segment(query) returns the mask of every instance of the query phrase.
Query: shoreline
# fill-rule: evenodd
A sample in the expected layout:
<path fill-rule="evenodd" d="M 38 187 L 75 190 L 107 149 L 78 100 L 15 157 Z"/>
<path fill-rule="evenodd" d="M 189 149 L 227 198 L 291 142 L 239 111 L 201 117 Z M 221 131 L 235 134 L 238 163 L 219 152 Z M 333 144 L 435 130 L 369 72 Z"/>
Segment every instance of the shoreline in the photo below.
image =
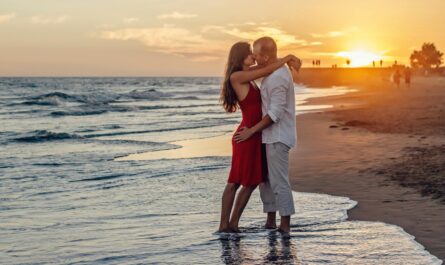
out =
<path fill-rule="evenodd" d="M 443 260 L 445 252 L 441 235 L 444 221 L 443 214 L 445 206 L 427 197 L 422 197 L 416 190 L 402 187 L 397 183 L 392 182 L 383 176 L 360 173 L 362 171 L 395 158 L 398 154 L 397 144 L 391 146 L 390 142 L 397 143 L 400 138 L 396 135 L 379 135 L 360 129 L 353 129 L 345 130 L 329 128 L 333 123 L 329 114 L 323 114 L 310 113 L 297 116 L 297 125 L 301 128 L 298 132 L 299 138 L 297 147 L 290 152 L 290 161 L 289 176 L 293 191 L 327 194 L 337 196 L 345 196 L 357 202 L 357 206 L 348 211 L 348 220 L 371 221 L 378 221 L 399 226 L 412 236 L 432 254 Z M 389 145 L 395 151 L 385 152 Z M 366 148 L 371 152 L 359 152 Z M 417 139 L 412 139 L 413 144 Z M 376 145 L 377 140 L 380 144 Z"/>
<path fill-rule="evenodd" d="M 423 135 L 404 134 L 391 132 L 379 132 L 367 127 L 367 123 L 357 122 L 344 126 L 351 117 L 342 117 L 339 113 L 355 115 L 363 110 L 370 103 L 368 99 L 377 93 L 382 93 L 380 86 L 388 86 L 380 80 L 366 85 L 360 84 L 350 85 L 356 90 L 340 95 L 309 98 L 303 105 L 329 105 L 333 107 L 296 115 L 297 127 L 297 147 L 290 151 L 289 176 L 293 191 L 302 192 L 321 193 L 330 195 L 348 197 L 357 202 L 357 206 L 348 211 L 348 220 L 367 221 L 376 221 L 396 225 L 415 238 L 426 250 L 440 259 L 445 260 L 445 237 L 441 229 L 445 221 L 445 204 L 433 199 L 429 196 L 422 196 L 415 188 L 403 187 L 383 174 L 377 174 L 376 169 L 387 168 L 389 163 L 398 162 L 403 155 L 403 148 L 427 144 L 433 146 L 445 144 L 445 138 L 440 135 L 431 135 L 425 140 Z M 230 133 L 220 136 L 175 142 L 183 147 L 176 149 L 135 154 L 115 159 L 117 161 L 130 160 L 170 159 L 206 156 L 231 156 Z"/>
<path fill-rule="evenodd" d="M 429 195 L 423 196 L 417 186 L 403 184 L 384 172 L 391 172 L 409 165 L 401 164 L 405 158 L 407 148 L 419 148 L 428 147 L 434 149 L 445 144 L 445 138 L 440 134 L 424 134 L 432 129 L 423 128 L 421 133 L 403 133 L 402 128 L 410 126 L 398 123 L 397 131 L 391 126 L 385 127 L 379 123 L 384 123 L 386 113 L 376 115 L 370 97 L 387 97 L 389 84 L 381 83 L 382 90 L 358 85 L 359 90 L 345 95 L 311 99 L 307 104 L 332 104 L 334 108 L 316 113 L 303 114 L 296 116 L 298 144 L 290 153 L 290 181 L 294 191 L 322 193 L 340 196 L 346 196 L 358 202 L 357 206 L 348 212 L 348 220 L 378 221 L 399 226 L 410 234 L 432 254 L 442 260 L 445 260 L 445 235 L 442 230 L 445 219 L 445 204 Z M 373 125 L 370 121 L 374 114 L 378 119 L 379 124 Z M 426 85 L 419 81 L 417 89 L 421 89 Z M 417 181 L 422 182 L 429 181 L 425 178 Z M 361 115 L 367 112 L 373 115 Z M 392 119 L 386 122 L 391 125 Z"/>

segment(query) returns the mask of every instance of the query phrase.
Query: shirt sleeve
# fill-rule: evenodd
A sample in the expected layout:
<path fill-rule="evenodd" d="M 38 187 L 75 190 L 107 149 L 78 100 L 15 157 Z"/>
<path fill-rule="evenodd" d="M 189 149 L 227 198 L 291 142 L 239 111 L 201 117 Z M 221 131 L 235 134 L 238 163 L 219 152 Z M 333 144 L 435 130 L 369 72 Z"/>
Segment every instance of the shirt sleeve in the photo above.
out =
<path fill-rule="evenodd" d="M 285 79 L 278 76 L 275 80 L 271 80 L 270 87 L 270 102 L 269 109 L 267 113 L 272 120 L 276 123 L 281 119 L 285 110 L 287 103 L 286 99 L 287 95 L 287 83 Z"/>

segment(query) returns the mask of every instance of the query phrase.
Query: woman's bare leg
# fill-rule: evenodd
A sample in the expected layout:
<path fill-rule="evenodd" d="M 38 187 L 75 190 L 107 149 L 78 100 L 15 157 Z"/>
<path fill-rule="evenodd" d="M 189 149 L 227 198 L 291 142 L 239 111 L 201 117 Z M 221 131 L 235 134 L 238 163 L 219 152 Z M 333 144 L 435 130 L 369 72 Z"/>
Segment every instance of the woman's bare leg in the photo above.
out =
<path fill-rule="evenodd" d="M 238 184 L 228 183 L 227 184 L 223 192 L 222 201 L 221 214 L 220 225 L 218 231 L 221 232 L 231 232 L 229 224 L 229 220 L 233 205 L 234 200 L 236 193 L 237 190 L 239 186 Z"/>
<path fill-rule="evenodd" d="M 249 186 L 247 187 L 243 186 L 237 196 L 235 204 L 230 220 L 230 228 L 235 232 L 239 232 L 238 224 L 242 214 L 248 202 L 253 191 L 255 190 L 256 186 Z"/>

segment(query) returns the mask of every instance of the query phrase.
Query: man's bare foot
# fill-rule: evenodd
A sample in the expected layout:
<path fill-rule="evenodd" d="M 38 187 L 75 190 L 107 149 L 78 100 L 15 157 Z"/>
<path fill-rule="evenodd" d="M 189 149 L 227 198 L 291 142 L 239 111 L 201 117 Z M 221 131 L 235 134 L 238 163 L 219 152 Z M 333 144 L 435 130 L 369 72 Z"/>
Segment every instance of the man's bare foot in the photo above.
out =
<path fill-rule="evenodd" d="M 268 212 L 267 215 L 266 223 L 265 225 L 265 229 L 275 229 L 277 228 L 276 221 L 276 212 Z"/>
<path fill-rule="evenodd" d="M 272 223 L 273 224 L 266 223 L 264 227 L 266 228 L 264 229 L 276 229 L 277 228 L 276 224 Z"/>
<path fill-rule="evenodd" d="M 281 220 L 280 225 L 278 229 L 279 232 L 283 234 L 284 233 L 289 233 L 290 231 L 290 216 L 281 216 Z"/>
<path fill-rule="evenodd" d="M 280 226 L 277 231 L 281 233 L 290 233 L 290 227 L 286 227 Z"/>
<path fill-rule="evenodd" d="M 282 238 L 285 239 L 289 239 L 291 238 L 290 233 L 290 231 L 282 230 L 280 228 L 276 231 L 280 232 Z"/>

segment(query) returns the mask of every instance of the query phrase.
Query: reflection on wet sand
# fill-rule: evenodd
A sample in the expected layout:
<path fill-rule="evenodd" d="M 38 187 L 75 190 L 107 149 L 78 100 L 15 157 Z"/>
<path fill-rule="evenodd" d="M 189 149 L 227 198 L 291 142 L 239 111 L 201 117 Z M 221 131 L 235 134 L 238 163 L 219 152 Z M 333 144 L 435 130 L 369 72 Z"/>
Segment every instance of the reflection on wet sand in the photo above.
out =
<path fill-rule="evenodd" d="M 207 138 L 186 140 L 182 141 L 170 142 L 170 144 L 181 146 L 179 148 L 173 149 L 132 154 L 127 156 L 114 159 L 117 161 L 140 160 L 148 160 L 171 159 L 206 157 L 223 156 L 232 156 L 232 149 L 231 140 L 232 134 L 226 134 L 224 135 Z"/>
<path fill-rule="evenodd" d="M 219 238 L 221 245 L 221 259 L 224 264 L 254 264 L 260 260 L 262 260 L 262 264 L 301 264 L 297 257 L 296 245 L 292 242 L 292 238 L 283 237 L 276 231 L 269 231 L 265 237 L 262 232 L 259 236 L 264 236 L 265 244 L 249 244 L 243 241 L 250 241 L 250 240 L 241 235 L 235 234 L 222 234 Z M 265 247 L 262 250 L 261 246 Z"/>
<path fill-rule="evenodd" d="M 296 253 L 296 245 L 292 242 L 292 238 L 286 237 L 281 237 L 281 235 L 274 231 L 271 231 L 268 236 L 268 241 L 269 251 L 264 260 L 265 264 L 302 264 L 298 260 Z M 278 237 L 280 240 L 280 245 L 278 245 Z"/>

